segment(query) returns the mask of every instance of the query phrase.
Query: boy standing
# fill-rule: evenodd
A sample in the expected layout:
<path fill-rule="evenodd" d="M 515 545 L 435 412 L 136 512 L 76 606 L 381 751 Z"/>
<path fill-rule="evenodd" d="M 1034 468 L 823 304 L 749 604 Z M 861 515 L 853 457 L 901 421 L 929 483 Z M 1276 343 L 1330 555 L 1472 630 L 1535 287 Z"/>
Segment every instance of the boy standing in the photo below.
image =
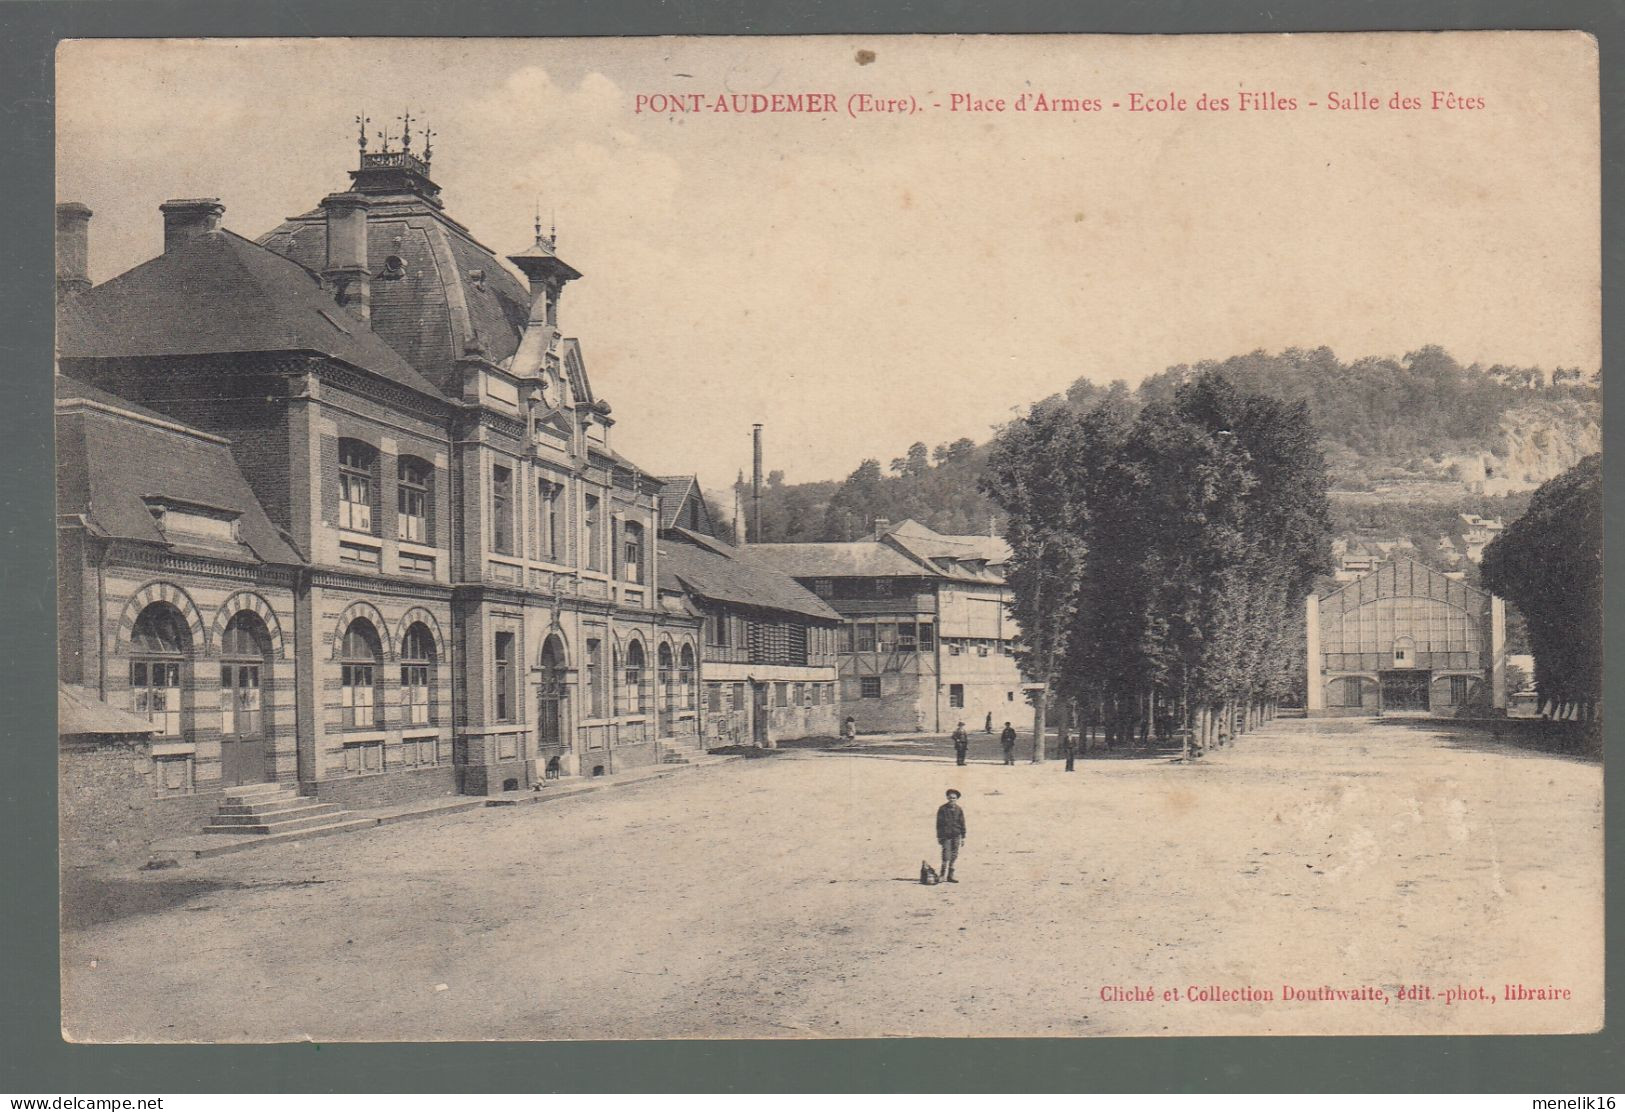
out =
<path fill-rule="evenodd" d="M 939 807 L 936 817 L 937 836 L 942 850 L 942 876 L 945 883 L 958 883 L 953 870 L 966 836 L 965 816 L 957 801 L 962 795 L 957 789 L 948 789 L 946 793 L 947 802 Z"/>

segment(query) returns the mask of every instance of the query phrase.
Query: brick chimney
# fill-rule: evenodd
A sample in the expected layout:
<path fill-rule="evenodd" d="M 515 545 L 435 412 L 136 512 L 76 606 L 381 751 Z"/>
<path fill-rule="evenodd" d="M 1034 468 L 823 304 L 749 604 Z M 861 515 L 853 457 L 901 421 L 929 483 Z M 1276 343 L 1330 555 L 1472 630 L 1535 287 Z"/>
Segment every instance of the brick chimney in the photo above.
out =
<path fill-rule="evenodd" d="M 364 322 L 370 324 L 370 272 L 368 264 L 368 199 L 359 192 L 331 193 L 320 202 L 326 221 L 326 264 L 322 272 L 323 285 L 333 293 L 336 302 Z"/>
<path fill-rule="evenodd" d="M 221 218 L 225 209 L 218 198 L 171 199 L 159 205 L 164 219 L 164 251 L 167 255 L 192 239 L 219 231 Z"/>
<path fill-rule="evenodd" d="M 891 522 L 886 518 L 878 517 L 874 519 L 874 536 L 878 539 L 884 536 L 890 528 Z"/>
<path fill-rule="evenodd" d="M 56 205 L 56 286 L 59 299 L 73 297 L 88 290 L 91 285 L 88 275 L 88 224 L 93 213 L 86 205 L 76 202 L 68 202 Z"/>

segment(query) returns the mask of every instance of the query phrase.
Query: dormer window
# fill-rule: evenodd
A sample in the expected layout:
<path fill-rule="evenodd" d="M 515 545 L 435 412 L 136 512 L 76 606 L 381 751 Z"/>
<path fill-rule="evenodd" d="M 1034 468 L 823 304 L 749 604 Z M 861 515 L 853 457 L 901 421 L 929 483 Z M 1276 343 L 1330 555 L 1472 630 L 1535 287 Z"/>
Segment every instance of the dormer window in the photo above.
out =
<path fill-rule="evenodd" d="M 385 280 L 399 280 L 405 277 L 406 271 L 404 260 L 399 255 L 388 255 L 384 261 L 384 268 L 379 277 Z"/>
<path fill-rule="evenodd" d="M 238 512 L 178 502 L 161 498 L 147 498 L 145 502 L 158 528 L 166 539 L 183 540 L 187 539 L 212 541 L 229 544 L 240 543 L 240 526 Z"/>

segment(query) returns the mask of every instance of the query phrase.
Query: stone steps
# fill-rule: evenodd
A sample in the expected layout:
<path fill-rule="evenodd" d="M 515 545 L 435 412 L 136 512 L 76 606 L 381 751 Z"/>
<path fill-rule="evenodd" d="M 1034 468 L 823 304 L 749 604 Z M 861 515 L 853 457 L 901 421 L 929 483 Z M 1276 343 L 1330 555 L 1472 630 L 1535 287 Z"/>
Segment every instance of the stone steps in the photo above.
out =
<path fill-rule="evenodd" d="M 203 829 L 204 834 L 237 835 L 273 835 L 312 831 L 344 823 L 351 815 L 335 804 L 323 803 L 277 784 L 264 784 L 229 789 L 223 793 L 223 801 Z"/>

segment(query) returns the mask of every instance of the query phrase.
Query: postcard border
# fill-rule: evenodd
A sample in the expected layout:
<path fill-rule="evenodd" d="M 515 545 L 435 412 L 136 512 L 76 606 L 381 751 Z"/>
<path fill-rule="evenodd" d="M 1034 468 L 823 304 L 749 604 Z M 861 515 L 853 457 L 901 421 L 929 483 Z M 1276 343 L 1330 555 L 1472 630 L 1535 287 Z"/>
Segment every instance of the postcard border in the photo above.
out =
<path fill-rule="evenodd" d="M 1597 0 L 1532 5 L 1514 0 L 1388 0 L 1357 5 L 1214 2 L 1079 5 L 1065 0 L 962 3 L 937 16 L 892 11 L 872 0 L 826 0 L 810 12 L 794 2 L 728 4 L 725 11 L 633 0 L 545 6 L 516 0 L 489 4 L 473 22 L 437 0 L 400 0 L 381 27 L 378 8 L 344 8 L 325 0 L 282 0 L 275 10 L 198 0 L 167 3 L 68 1 L 4 4 L 0 103 L 18 107 L 1 117 L 9 156 L 0 162 L 0 191 L 18 209 L 0 282 L 9 314 L 12 391 L 0 427 L 1 493 L 7 521 L 29 526 L 7 532 L 4 596 L 37 602 L 42 620 L 0 627 L 12 763 L 0 788 L 0 934 L 8 951 L 0 969 L 0 1092 L 598 1092 L 1508 1091 L 1574 1093 L 1617 1088 L 1619 1065 L 1608 1037 L 1232 1038 L 315 1045 L 208 1047 L 74 1046 L 59 1034 L 56 831 L 53 688 L 51 390 L 44 368 L 51 358 L 53 152 L 53 51 L 62 38 L 216 35 L 467 35 L 1023 33 L 1027 32 L 1168 33 L 1579 28 L 1596 35 L 1602 55 L 1604 366 L 1622 364 L 1619 282 L 1621 243 L 1625 9 Z M 1620 999 L 1620 941 L 1625 885 L 1615 884 L 1625 852 L 1620 822 L 1607 828 L 1607 1000 Z M 1607 687 L 1625 691 L 1625 600 L 1609 599 Z M 1625 483 L 1607 482 L 1608 574 L 1619 573 Z M 1605 409 L 1606 473 L 1615 480 L 1625 453 L 1619 419 Z M 1621 813 L 1621 776 L 1605 772 L 1606 814 Z"/>

